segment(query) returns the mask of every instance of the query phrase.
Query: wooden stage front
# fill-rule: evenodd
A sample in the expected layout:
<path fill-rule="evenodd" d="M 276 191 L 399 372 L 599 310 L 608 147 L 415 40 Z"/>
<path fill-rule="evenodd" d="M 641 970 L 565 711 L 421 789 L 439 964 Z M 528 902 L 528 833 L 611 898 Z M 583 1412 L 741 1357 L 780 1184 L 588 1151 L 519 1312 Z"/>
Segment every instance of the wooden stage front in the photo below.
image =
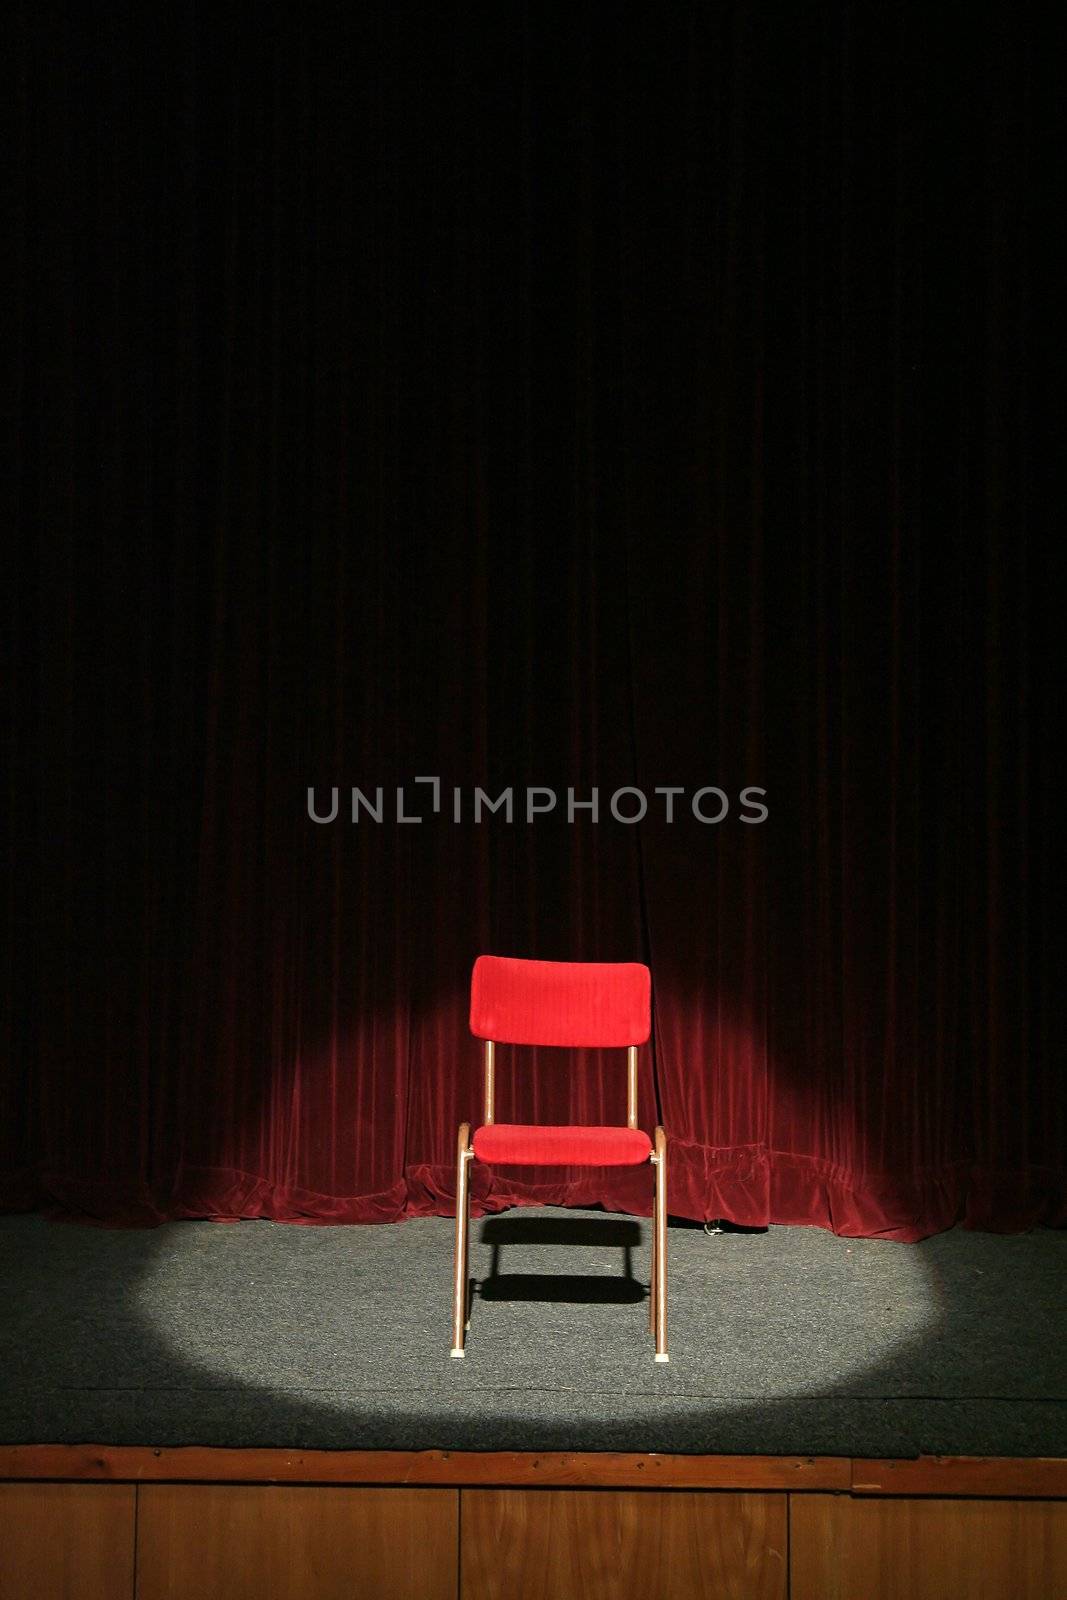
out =
<path fill-rule="evenodd" d="M 1067 1459 L 923 1457 L 911 1461 L 838 1457 L 644 1455 L 597 1453 L 357 1452 L 32 1445 L 0 1447 L 0 1600 L 452 1600 L 705 1600 L 1049 1600 L 1067 1597 Z"/>

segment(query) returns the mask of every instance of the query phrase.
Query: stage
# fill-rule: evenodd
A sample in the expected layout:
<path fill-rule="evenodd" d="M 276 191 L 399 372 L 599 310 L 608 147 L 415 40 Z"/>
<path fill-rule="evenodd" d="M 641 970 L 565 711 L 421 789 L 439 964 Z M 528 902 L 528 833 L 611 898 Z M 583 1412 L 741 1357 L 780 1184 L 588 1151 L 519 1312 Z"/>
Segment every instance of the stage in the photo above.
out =
<path fill-rule="evenodd" d="M 142 1231 L 78 1226 L 29 1215 L 0 1218 L 0 1359 L 4 1373 L 0 1443 L 306 1450 L 635 1452 L 908 1458 L 924 1454 L 1045 1458 L 1067 1455 L 1067 1363 L 1061 1327 L 1067 1236 L 1054 1230 L 1002 1236 L 955 1229 L 915 1245 L 842 1238 L 812 1227 L 708 1235 L 698 1225 L 670 1224 L 670 1364 L 656 1365 L 647 1328 L 650 1219 L 546 1208 L 517 1210 L 473 1220 L 471 1270 L 475 1285 L 466 1359 L 448 1358 L 452 1220 L 440 1217 L 381 1227 L 304 1227 L 263 1222 L 180 1222 Z"/>
<path fill-rule="evenodd" d="M 1009 1236 L 953 1230 L 916 1245 L 845 1239 L 812 1227 L 712 1234 L 676 1222 L 669 1227 L 671 1363 L 656 1365 L 647 1329 L 649 1219 L 547 1208 L 514 1210 L 473 1221 L 471 1267 L 475 1285 L 466 1359 L 447 1354 L 452 1222 L 443 1217 L 375 1228 L 179 1222 L 146 1231 L 75 1226 L 28 1214 L 0 1219 L 0 1266 L 6 1291 L 0 1322 L 0 1596 L 108 1599 L 469 1600 L 619 1600 L 732 1595 L 744 1600 L 825 1600 L 829 1596 L 1047 1599 L 1067 1582 L 1067 1475 L 1060 1300 L 1067 1237 L 1047 1230 Z"/>

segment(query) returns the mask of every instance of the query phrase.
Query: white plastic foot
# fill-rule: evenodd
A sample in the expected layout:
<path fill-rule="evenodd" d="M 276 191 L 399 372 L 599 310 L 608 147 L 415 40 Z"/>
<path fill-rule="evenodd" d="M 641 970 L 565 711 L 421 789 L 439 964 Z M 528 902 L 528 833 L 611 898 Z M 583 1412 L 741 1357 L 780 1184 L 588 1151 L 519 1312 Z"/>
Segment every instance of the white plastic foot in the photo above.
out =
<path fill-rule="evenodd" d="M 453 1358 L 465 1358 L 465 1350 L 459 1347 L 455 1347 L 450 1350 L 450 1356 Z"/>
<path fill-rule="evenodd" d="M 665 1353 L 656 1353 L 654 1358 L 656 1362 L 663 1363 L 667 1363 L 669 1360 L 669 1355 Z"/>

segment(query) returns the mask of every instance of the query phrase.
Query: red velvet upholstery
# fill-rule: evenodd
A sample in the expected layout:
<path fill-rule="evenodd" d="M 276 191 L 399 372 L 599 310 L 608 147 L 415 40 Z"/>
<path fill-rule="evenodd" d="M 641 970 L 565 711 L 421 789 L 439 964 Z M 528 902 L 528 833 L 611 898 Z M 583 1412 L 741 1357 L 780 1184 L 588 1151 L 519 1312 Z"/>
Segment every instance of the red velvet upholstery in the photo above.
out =
<path fill-rule="evenodd" d="M 473 1137 L 473 1150 L 477 1159 L 488 1164 L 614 1166 L 635 1165 L 648 1161 L 652 1146 L 648 1135 L 638 1129 L 610 1126 L 548 1126 L 492 1124 L 478 1128 Z"/>
<path fill-rule="evenodd" d="M 470 1025 L 473 1035 L 503 1043 L 573 1047 L 624 1047 L 644 1043 L 650 1034 L 650 972 L 640 963 L 569 963 L 482 956 L 474 964 L 471 993 Z"/>

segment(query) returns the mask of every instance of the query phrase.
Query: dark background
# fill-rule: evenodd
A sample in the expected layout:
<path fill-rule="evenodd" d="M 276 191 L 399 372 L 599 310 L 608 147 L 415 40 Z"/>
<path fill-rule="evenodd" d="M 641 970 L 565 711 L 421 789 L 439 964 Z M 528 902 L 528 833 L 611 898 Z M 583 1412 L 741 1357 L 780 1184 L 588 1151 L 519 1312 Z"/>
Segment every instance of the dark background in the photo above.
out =
<path fill-rule="evenodd" d="M 1037 512 L 1049 233 L 1047 54 L 1025 7 L 715 6 L 256 7 L 242 14 L 179 3 L 154 8 L 22 6 L 15 32 L 10 411 L 19 437 L 7 581 L 10 883 L 0 1095 L 0 1203 L 122 1223 L 201 1215 L 362 1221 L 450 1209 L 456 1123 L 478 1114 L 479 1054 L 465 1024 L 470 965 L 479 952 L 575 959 L 646 959 L 652 966 L 656 1027 L 642 1061 L 641 1123 L 662 1119 L 672 1141 L 671 1210 L 681 1217 L 819 1223 L 844 1232 L 914 1238 L 955 1223 L 1009 1229 L 1064 1220 L 1063 1122 L 1050 871 L 1052 682 L 1061 611 Z M 767 789 L 768 822 L 647 821 L 348 824 L 345 790 L 408 783 L 422 773 L 462 787 L 636 785 Z M 622 1121 L 622 1062 L 500 1055 L 501 1119 Z M 647 1174 L 477 1171 L 476 1205 L 543 1199 L 648 1211 Z M 305 810 L 307 786 L 342 786 L 342 821 L 317 828 Z"/>

